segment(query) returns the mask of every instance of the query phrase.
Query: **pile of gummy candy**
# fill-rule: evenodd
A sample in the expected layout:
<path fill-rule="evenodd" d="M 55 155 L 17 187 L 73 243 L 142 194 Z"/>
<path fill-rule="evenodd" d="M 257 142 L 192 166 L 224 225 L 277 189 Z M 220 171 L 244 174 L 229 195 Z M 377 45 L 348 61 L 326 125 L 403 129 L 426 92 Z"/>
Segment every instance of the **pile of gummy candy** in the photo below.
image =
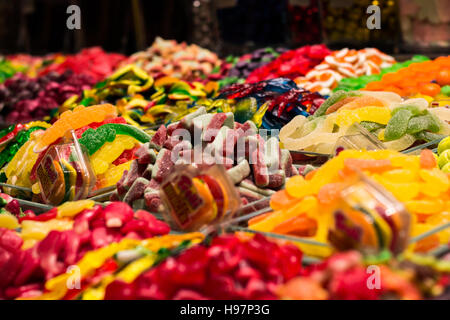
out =
<path fill-rule="evenodd" d="M 149 48 L 128 57 L 90 47 L 70 56 L 59 53 L 38 57 L 22 54 L 1 57 L 0 66 L 0 299 L 86 299 L 284 299 L 315 300 L 338 299 L 450 299 L 450 55 L 433 59 L 417 55 L 403 62 L 375 48 L 330 50 L 323 44 L 291 49 L 266 47 L 241 56 L 222 57 L 200 46 L 157 38 Z M 381 286 L 369 289 L 367 267 L 374 264 L 380 267 Z M 75 271 L 80 275 L 79 285 L 68 285 Z"/>

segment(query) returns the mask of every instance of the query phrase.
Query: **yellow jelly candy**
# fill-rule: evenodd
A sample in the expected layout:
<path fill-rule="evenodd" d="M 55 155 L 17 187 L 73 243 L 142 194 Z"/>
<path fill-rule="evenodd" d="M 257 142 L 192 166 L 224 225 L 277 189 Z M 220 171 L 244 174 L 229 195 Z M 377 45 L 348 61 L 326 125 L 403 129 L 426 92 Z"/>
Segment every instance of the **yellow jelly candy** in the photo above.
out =
<path fill-rule="evenodd" d="M 406 201 L 405 204 L 408 210 L 415 213 L 426 214 L 430 214 L 442 212 L 444 208 L 444 203 L 445 202 L 440 199 L 434 199 L 430 200 L 414 200 Z"/>
<path fill-rule="evenodd" d="M 445 190 L 440 187 L 440 186 L 430 183 L 420 183 L 420 193 L 428 197 L 439 197 L 442 193 Z"/>
<path fill-rule="evenodd" d="M 67 230 L 71 230 L 73 226 L 73 221 L 68 220 L 64 219 L 53 219 L 46 221 L 38 221 L 26 220 L 22 222 L 22 228 L 21 235 L 24 240 L 30 239 L 41 240 L 45 238 L 47 234 L 54 230 L 61 231 Z"/>
<path fill-rule="evenodd" d="M 105 173 L 108 169 L 111 163 L 115 161 L 124 151 L 133 148 L 137 142 L 134 138 L 124 135 L 117 135 L 115 140 L 112 142 L 107 142 L 97 151 L 91 156 L 91 164 L 94 171 L 96 175 Z"/>
<path fill-rule="evenodd" d="M 142 257 L 132 262 L 126 266 L 115 276 L 111 275 L 106 277 L 102 279 L 101 283 L 94 288 L 89 288 L 84 292 L 83 296 L 83 300 L 100 300 L 104 299 L 104 294 L 107 286 L 114 280 L 118 279 L 127 283 L 131 283 L 142 273 L 153 265 L 156 259 L 156 255 Z"/>
<path fill-rule="evenodd" d="M 268 232 L 273 230 L 276 226 L 283 222 L 287 220 L 295 217 L 305 212 L 316 209 L 318 202 L 316 198 L 311 196 L 308 196 L 289 209 L 278 211 L 273 213 L 263 220 L 254 224 L 250 226 L 250 229 L 255 230 L 264 231 Z"/>
<path fill-rule="evenodd" d="M 434 214 L 427 219 L 426 222 L 436 227 L 450 222 L 450 212 L 446 211 L 445 212 L 439 213 Z M 450 242 L 450 228 L 448 228 L 438 233 L 440 240 L 441 243 L 446 243 Z"/>
<path fill-rule="evenodd" d="M 38 182 L 32 185 L 32 192 L 35 194 L 39 194 L 41 192 L 40 187 Z"/>
<path fill-rule="evenodd" d="M 356 122 L 367 121 L 375 122 L 381 124 L 387 124 L 391 117 L 391 112 L 389 108 L 381 107 L 369 106 L 353 110 L 349 110 L 345 109 L 339 110 L 336 118 L 335 123 L 340 127 L 346 127 L 351 125 Z"/>
<path fill-rule="evenodd" d="M 444 191 L 448 189 L 450 185 L 449 180 L 446 174 L 440 170 L 436 168 L 431 169 L 433 170 L 421 169 L 419 172 L 420 177 L 426 182 L 430 184 L 431 185 L 435 185 L 435 187 L 440 189 Z"/>
<path fill-rule="evenodd" d="M 25 239 L 21 248 L 22 250 L 26 250 L 35 246 L 34 245 L 39 242 L 38 241 L 37 239 L 26 239 L 26 241 Z"/>
<path fill-rule="evenodd" d="M 5 172 L 8 179 L 7 183 L 25 187 L 31 187 L 30 174 L 31 170 L 35 163 L 39 155 L 39 154 L 32 151 L 37 142 L 37 140 L 43 133 L 43 131 L 39 130 L 31 133 L 30 138 L 17 152 L 13 158 L 6 167 Z"/>
<path fill-rule="evenodd" d="M 419 183 L 414 182 L 406 183 L 402 183 L 392 182 L 386 178 L 376 175 L 372 177 L 389 191 L 400 201 L 406 201 L 410 200 L 414 198 L 419 194 L 420 188 Z"/>
<path fill-rule="evenodd" d="M 378 133 L 377 137 L 380 141 L 384 141 L 384 135 L 385 129 L 381 129 Z"/>
<path fill-rule="evenodd" d="M 390 158 L 391 162 L 391 164 L 395 167 L 401 168 L 408 169 L 414 172 L 418 172 L 420 169 L 420 160 L 418 156 L 409 156 L 398 153 L 397 154 L 397 155 Z"/>
<path fill-rule="evenodd" d="M 58 217 L 72 217 L 83 211 L 83 210 L 92 208 L 95 204 L 96 203 L 92 200 L 81 200 L 77 201 L 72 201 L 66 202 L 57 208 L 58 212 Z"/>
<path fill-rule="evenodd" d="M 9 213 L 5 212 L 0 214 L 0 228 L 15 229 L 19 227 L 20 227 L 18 220 L 15 216 Z"/>
<path fill-rule="evenodd" d="M 406 169 L 396 169 L 388 171 L 387 171 L 382 174 L 382 177 L 394 183 L 402 183 L 413 182 L 417 180 L 418 176 L 418 174 L 412 170 Z"/>
<path fill-rule="evenodd" d="M 297 175 L 290 178 L 286 183 L 286 190 L 288 193 L 290 195 L 297 198 L 301 198 L 307 195 L 313 194 L 312 193 L 312 191 L 308 183 L 301 175 Z"/>
<path fill-rule="evenodd" d="M 109 169 L 103 174 L 98 177 L 97 178 L 98 184 L 98 188 L 103 188 L 114 185 L 119 181 L 122 176 L 124 171 L 130 169 L 131 164 L 133 160 L 129 161 L 121 164 L 116 166 L 117 165 L 110 165 Z"/>

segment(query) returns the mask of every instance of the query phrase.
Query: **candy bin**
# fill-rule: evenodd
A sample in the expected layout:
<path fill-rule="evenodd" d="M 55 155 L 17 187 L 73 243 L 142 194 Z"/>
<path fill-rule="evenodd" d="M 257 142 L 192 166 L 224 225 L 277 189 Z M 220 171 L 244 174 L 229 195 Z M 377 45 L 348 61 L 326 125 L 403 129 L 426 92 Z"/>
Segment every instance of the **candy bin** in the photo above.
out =
<path fill-rule="evenodd" d="M 162 183 L 160 191 L 160 195 L 165 208 L 163 214 L 166 220 L 174 230 L 187 231 L 191 231 L 198 230 L 205 226 L 214 224 L 232 217 L 240 205 L 240 199 L 232 183 L 228 177 L 224 168 L 220 165 L 205 166 L 201 165 L 197 167 L 190 165 L 182 164 L 175 166 L 173 170 Z"/>
<path fill-rule="evenodd" d="M 84 146 L 80 145 L 73 129 L 64 138 L 62 144 L 51 145 L 46 152 L 37 166 L 37 177 L 43 200 L 47 203 L 55 205 L 68 201 L 80 200 L 86 198 L 96 183 L 96 177 L 90 165 L 88 153 Z"/>
<path fill-rule="evenodd" d="M 396 254 L 402 252 L 407 246 L 409 237 L 411 220 L 410 215 L 406 210 L 403 204 L 397 200 L 382 187 L 375 182 L 361 174 L 352 183 L 341 191 L 341 203 L 338 208 L 333 212 L 333 221 L 328 234 L 328 239 L 333 246 L 339 250 L 358 249 L 363 252 L 371 254 L 385 250 L 389 250 Z"/>

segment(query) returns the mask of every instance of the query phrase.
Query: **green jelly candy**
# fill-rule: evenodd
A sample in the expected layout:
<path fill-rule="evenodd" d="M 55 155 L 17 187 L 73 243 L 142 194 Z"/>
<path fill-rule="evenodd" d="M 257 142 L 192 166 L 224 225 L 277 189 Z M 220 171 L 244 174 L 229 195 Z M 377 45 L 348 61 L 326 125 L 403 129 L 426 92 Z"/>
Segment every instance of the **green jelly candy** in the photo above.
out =
<path fill-rule="evenodd" d="M 107 142 L 113 142 L 117 134 L 128 135 L 143 143 L 150 141 L 151 137 L 146 133 L 142 130 L 136 127 L 130 125 L 124 124 L 111 123 L 109 124 L 105 124 L 94 130 L 95 129 L 90 128 L 85 131 L 79 141 L 82 144 L 87 148 L 89 155 L 93 154 L 98 150 Z"/>
<path fill-rule="evenodd" d="M 438 134 L 425 131 L 421 131 L 413 135 L 417 140 L 423 140 L 427 142 L 433 141 L 439 139 L 441 139 L 445 136 Z"/>
<path fill-rule="evenodd" d="M 335 92 L 324 102 L 322 104 L 315 112 L 312 116 L 313 117 L 318 117 L 324 115 L 329 107 L 341 100 L 352 95 L 351 93 L 343 91 L 344 90 L 340 90 Z"/>
<path fill-rule="evenodd" d="M 446 164 L 450 163 L 450 149 L 447 149 L 440 154 L 438 158 L 438 166 L 441 168 L 443 168 Z"/>
<path fill-rule="evenodd" d="M 448 163 L 442 167 L 441 170 L 445 173 L 450 173 L 450 163 Z"/>
<path fill-rule="evenodd" d="M 363 121 L 359 123 L 362 126 L 370 132 L 371 132 L 375 131 L 384 127 L 384 125 L 375 122 L 367 121 Z"/>
<path fill-rule="evenodd" d="M 398 112 L 401 110 L 408 110 L 412 115 L 413 116 L 418 116 L 427 113 L 427 111 L 422 109 L 419 107 L 415 105 L 402 105 L 402 106 L 395 108 L 392 112 L 392 116 L 393 116 Z"/>
<path fill-rule="evenodd" d="M 406 133 L 408 126 L 409 121 L 413 116 L 412 112 L 405 108 L 397 108 L 401 110 L 399 110 L 392 116 L 387 125 L 384 134 L 384 140 L 389 141 L 396 140 L 400 138 Z"/>
<path fill-rule="evenodd" d="M 235 121 L 240 122 L 238 123 L 243 123 L 248 120 L 252 119 L 253 116 L 257 110 L 257 102 L 255 98 L 251 97 L 250 98 L 241 100 L 236 104 L 234 112 Z"/>
<path fill-rule="evenodd" d="M 419 116 L 411 118 L 408 124 L 407 131 L 408 134 L 414 134 L 423 131 L 429 131 L 435 133 L 439 131 L 440 127 L 436 120 L 430 115 L 432 114 L 426 114 L 428 115 Z"/>
<path fill-rule="evenodd" d="M 450 85 L 446 85 L 442 87 L 440 93 L 447 96 L 450 96 Z"/>
<path fill-rule="evenodd" d="M 90 128 L 85 131 L 82 136 L 79 140 L 79 143 L 85 146 L 90 156 L 98 150 L 107 142 L 113 142 L 116 136 L 116 131 L 112 128 L 107 127 L 103 126 L 98 127 L 100 128 L 94 129 Z"/>
<path fill-rule="evenodd" d="M 441 141 L 438 146 L 437 151 L 439 155 L 446 150 L 450 149 L 450 135 L 442 140 Z"/>
<path fill-rule="evenodd" d="M 15 125 L 11 125 L 4 129 L 0 130 L 0 138 L 2 138 L 15 129 L 16 125 L 14 124 Z"/>

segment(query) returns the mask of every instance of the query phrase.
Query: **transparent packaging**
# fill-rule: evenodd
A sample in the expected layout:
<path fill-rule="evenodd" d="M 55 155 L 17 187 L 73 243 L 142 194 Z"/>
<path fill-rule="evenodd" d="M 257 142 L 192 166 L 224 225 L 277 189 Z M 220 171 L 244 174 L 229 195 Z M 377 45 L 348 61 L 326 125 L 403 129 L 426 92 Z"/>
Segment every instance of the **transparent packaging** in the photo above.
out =
<path fill-rule="evenodd" d="M 340 250 L 357 249 L 368 254 L 380 252 L 387 249 L 396 254 L 402 252 L 407 246 L 409 238 L 411 221 L 411 216 L 406 210 L 403 204 L 394 198 L 389 192 L 372 180 L 361 174 L 356 176 L 354 181 L 345 188 L 341 193 L 341 200 L 342 202 L 333 214 L 333 222 L 328 235 L 328 239 L 333 246 Z"/>
<path fill-rule="evenodd" d="M 84 147 L 79 144 L 74 131 L 72 130 L 63 138 L 63 143 L 51 146 L 48 149 L 37 167 L 37 177 L 43 200 L 47 203 L 57 205 L 67 201 L 73 201 L 83 199 L 87 197 L 95 185 L 96 181 L 95 175 L 91 167 L 88 154 Z"/>
<path fill-rule="evenodd" d="M 172 173 L 168 175 L 161 185 L 160 191 L 160 195 L 165 208 L 163 214 L 166 221 L 171 225 L 172 229 L 182 231 L 195 231 L 199 230 L 203 227 L 214 225 L 226 219 L 231 219 L 240 205 L 240 199 L 234 186 L 229 179 L 223 166 L 215 164 L 216 165 L 201 167 L 195 167 L 191 165 L 183 164 L 174 166 Z"/>
<path fill-rule="evenodd" d="M 363 127 L 358 123 L 354 123 L 347 131 L 345 135 L 339 138 L 336 143 L 334 150 L 334 154 L 336 155 L 340 152 L 347 149 L 360 150 L 365 150 L 369 151 L 374 150 L 381 150 L 385 148 L 381 141 L 376 138 L 373 134 Z"/>

